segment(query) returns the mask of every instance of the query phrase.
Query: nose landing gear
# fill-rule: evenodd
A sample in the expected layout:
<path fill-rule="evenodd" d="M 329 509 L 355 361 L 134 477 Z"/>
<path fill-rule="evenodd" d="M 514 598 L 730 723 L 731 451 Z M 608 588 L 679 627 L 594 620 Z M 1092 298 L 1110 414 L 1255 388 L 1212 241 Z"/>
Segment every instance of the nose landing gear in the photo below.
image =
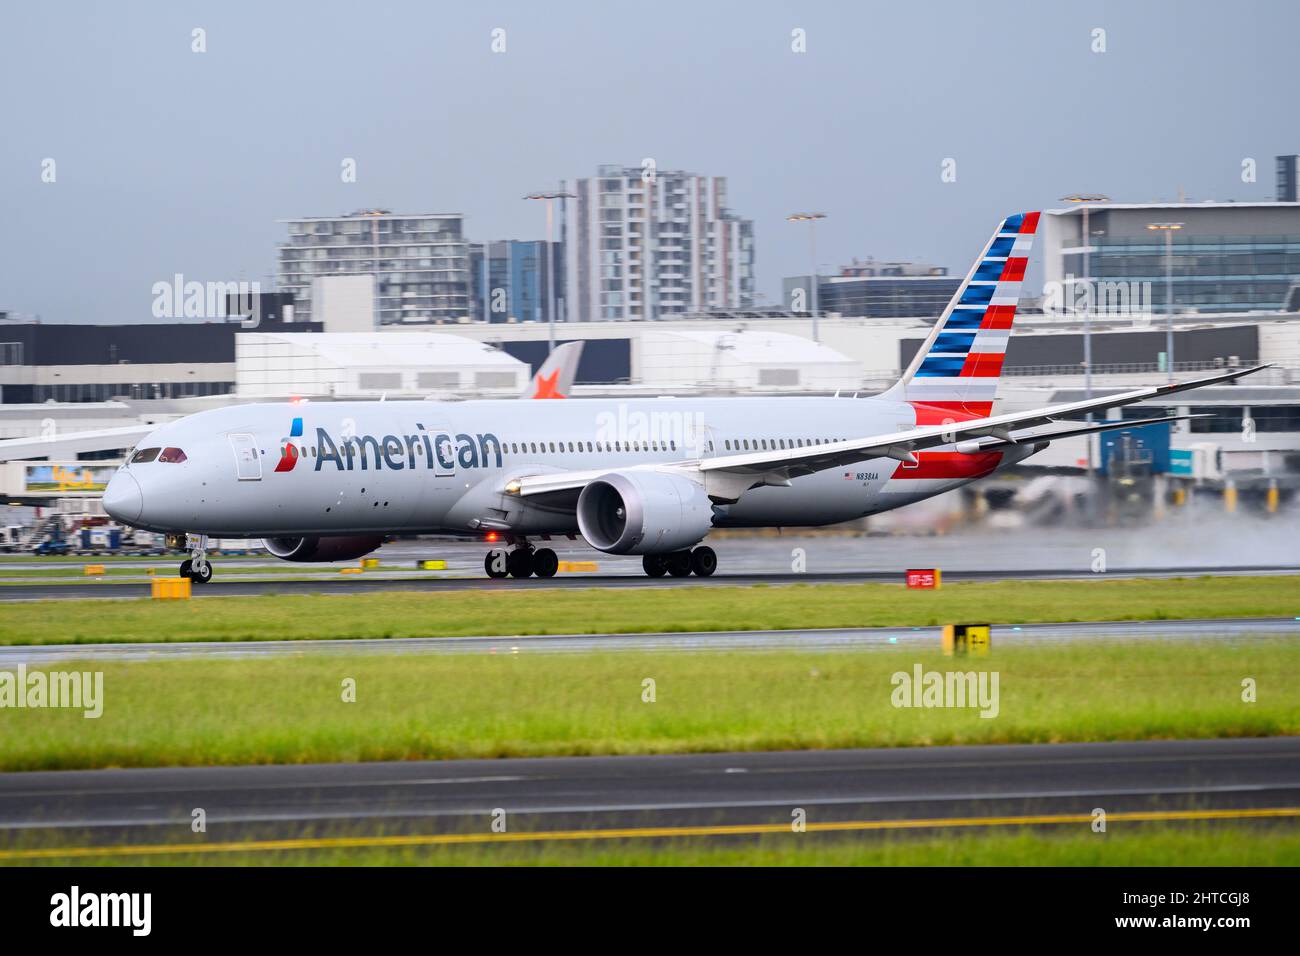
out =
<path fill-rule="evenodd" d="M 213 567 L 206 557 L 207 535 L 187 535 L 187 541 L 191 551 L 191 557 L 181 562 L 179 569 L 179 577 L 188 578 L 194 583 L 205 584 L 211 581 L 213 574 Z"/>

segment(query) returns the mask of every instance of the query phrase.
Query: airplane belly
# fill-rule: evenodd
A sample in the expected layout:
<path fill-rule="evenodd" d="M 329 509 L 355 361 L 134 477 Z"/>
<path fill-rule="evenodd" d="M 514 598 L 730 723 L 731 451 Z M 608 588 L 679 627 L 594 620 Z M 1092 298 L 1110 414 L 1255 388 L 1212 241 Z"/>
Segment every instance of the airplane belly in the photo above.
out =
<path fill-rule="evenodd" d="M 737 503 L 726 507 L 726 516 L 717 522 L 717 526 L 817 526 L 853 520 L 877 511 L 880 491 L 888 479 L 891 461 L 877 459 L 854 464 L 843 468 L 792 479 L 789 487 L 760 487 L 746 492 Z"/>

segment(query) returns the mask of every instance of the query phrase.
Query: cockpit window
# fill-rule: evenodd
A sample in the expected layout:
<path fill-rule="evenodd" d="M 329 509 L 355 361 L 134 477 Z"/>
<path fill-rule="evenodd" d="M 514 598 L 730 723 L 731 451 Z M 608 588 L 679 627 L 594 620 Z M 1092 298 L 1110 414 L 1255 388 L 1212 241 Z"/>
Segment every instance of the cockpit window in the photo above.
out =
<path fill-rule="evenodd" d="M 177 463 L 184 462 L 187 457 L 183 450 L 175 447 L 166 447 L 158 457 L 158 461 L 164 463 Z"/>
<path fill-rule="evenodd" d="M 130 459 L 130 463 L 146 463 L 152 461 L 159 456 L 160 449 L 156 447 L 152 448 L 139 449 Z"/>

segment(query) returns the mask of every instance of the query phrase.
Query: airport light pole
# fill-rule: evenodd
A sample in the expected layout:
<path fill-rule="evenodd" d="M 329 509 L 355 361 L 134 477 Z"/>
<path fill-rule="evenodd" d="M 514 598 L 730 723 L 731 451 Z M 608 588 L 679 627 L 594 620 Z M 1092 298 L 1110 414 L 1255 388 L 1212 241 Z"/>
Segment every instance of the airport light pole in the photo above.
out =
<path fill-rule="evenodd" d="M 555 300 L 554 291 L 555 279 L 553 257 L 553 200 L 573 198 L 574 194 L 561 190 L 552 192 L 542 192 L 530 194 L 524 197 L 525 200 L 546 200 L 546 219 L 547 223 L 545 261 L 547 292 L 548 336 L 548 358 L 555 346 L 554 320 L 555 314 Z"/>
<path fill-rule="evenodd" d="M 1174 341 L 1173 318 L 1172 253 L 1173 234 L 1185 225 L 1181 222 L 1154 222 L 1147 225 L 1148 230 L 1163 232 L 1165 238 L 1166 306 L 1166 348 L 1167 382 L 1174 382 Z"/>
<path fill-rule="evenodd" d="M 1108 202 L 1110 197 L 1100 194 L 1076 194 L 1062 197 L 1061 201 L 1080 204 L 1082 216 L 1082 280 L 1086 285 L 1090 285 L 1090 251 L 1091 235 L 1089 225 L 1090 204 Z M 1091 386 L 1092 368 L 1091 345 L 1091 312 L 1095 299 L 1089 287 L 1089 307 L 1084 314 L 1084 357 L 1085 397 L 1090 399 L 1092 395 Z"/>
<path fill-rule="evenodd" d="M 819 343 L 818 312 L 818 285 L 815 229 L 817 221 L 828 217 L 823 213 L 807 212 L 790 214 L 787 218 L 788 222 L 809 222 L 810 250 L 810 305 L 812 317 L 813 341 Z"/>
<path fill-rule="evenodd" d="M 1092 307 L 1095 303 L 1095 297 L 1092 293 L 1090 278 L 1090 251 L 1091 235 L 1089 225 L 1090 204 L 1108 202 L 1110 197 L 1100 194 L 1074 194 L 1061 197 L 1061 201 L 1080 204 L 1082 216 L 1082 278 L 1089 292 L 1088 306 L 1084 314 L 1084 390 L 1086 399 L 1092 399 L 1092 363 L 1091 328 Z M 1095 469 L 1092 439 L 1090 435 L 1087 440 L 1087 471 L 1090 478 Z M 1088 421 L 1094 420 L 1090 411 L 1087 416 Z"/>

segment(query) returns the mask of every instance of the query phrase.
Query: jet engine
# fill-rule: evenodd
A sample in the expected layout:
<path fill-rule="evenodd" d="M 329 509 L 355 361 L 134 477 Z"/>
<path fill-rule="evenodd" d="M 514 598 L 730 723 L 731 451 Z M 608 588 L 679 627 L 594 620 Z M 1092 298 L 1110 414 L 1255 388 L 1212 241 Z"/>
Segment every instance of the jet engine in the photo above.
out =
<path fill-rule="evenodd" d="M 263 539 L 263 545 L 270 554 L 283 560 L 295 562 L 327 562 L 349 560 L 361 557 L 379 548 L 383 542 L 383 536 L 337 536 L 323 537 L 311 536 L 307 537 L 279 537 Z"/>
<path fill-rule="evenodd" d="M 614 554 L 668 553 L 688 548 L 698 543 L 712 527 L 714 514 L 712 504 L 702 485 L 681 476 L 651 471 L 611 472 L 587 484 L 579 496 L 576 513 L 579 529 L 588 543 L 602 551 Z"/>

